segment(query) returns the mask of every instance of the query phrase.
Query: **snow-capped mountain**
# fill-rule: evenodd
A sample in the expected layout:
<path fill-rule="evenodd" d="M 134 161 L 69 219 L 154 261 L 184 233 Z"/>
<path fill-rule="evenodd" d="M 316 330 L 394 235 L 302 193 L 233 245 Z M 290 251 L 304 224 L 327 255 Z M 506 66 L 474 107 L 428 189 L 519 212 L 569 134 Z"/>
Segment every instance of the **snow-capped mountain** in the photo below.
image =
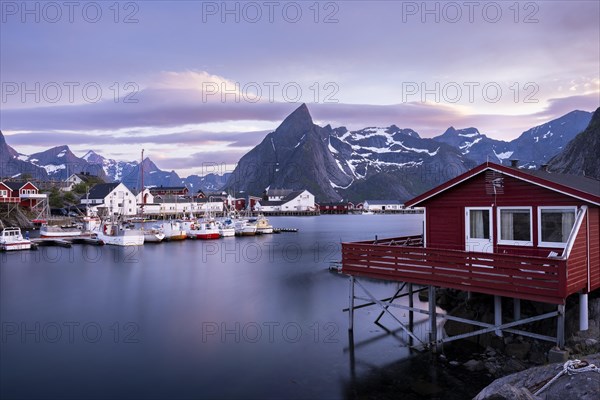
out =
<path fill-rule="evenodd" d="M 25 160 L 35 165 L 45 169 L 50 179 L 57 180 L 64 180 L 74 173 L 87 172 L 105 179 L 104 171 L 95 164 L 90 164 L 85 160 L 76 156 L 66 145 L 51 148 L 51 149 L 31 155 Z"/>
<path fill-rule="evenodd" d="M 594 113 L 592 119 L 586 129 L 575 137 L 565 148 L 562 152 L 550 160 L 548 170 L 550 171 L 571 174 L 588 176 L 596 179 L 600 179 L 600 159 L 597 152 L 600 148 L 600 107 Z"/>
<path fill-rule="evenodd" d="M 477 128 L 454 129 L 454 127 L 450 127 L 441 135 L 433 138 L 437 141 L 445 143 L 459 150 L 462 155 L 467 157 L 479 164 L 488 161 L 501 163 L 510 158 L 513 153 L 509 142 L 491 139 L 484 134 L 480 133 Z"/>
<path fill-rule="evenodd" d="M 38 179 L 47 179 L 47 174 L 46 170 L 33 164 L 28 161 L 28 156 L 19 153 L 6 143 L 4 136 L 0 130 L 0 177 L 6 177 L 15 178 L 26 174 Z"/>
<path fill-rule="evenodd" d="M 112 159 L 108 159 L 91 150 L 90 149 L 82 158 L 92 165 L 96 165 L 101 167 L 108 180 L 113 182 L 122 181 L 124 177 L 131 175 L 131 174 L 138 164 L 138 162 L 118 161 Z"/>
<path fill-rule="evenodd" d="M 329 125 L 321 127 L 314 124 L 307 107 L 303 104 L 285 119 L 275 131 L 268 134 L 263 141 L 243 157 L 227 182 L 226 189 L 236 188 L 258 196 L 267 188 L 309 189 L 319 201 L 337 201 L 342 199 L 363 200 L 368 197 L 406 200 L 483 162 L 489 161 L 507 164 L 510 159 L 518 159 L 525 168 L 537 167 L 554 155 L 579 132 L 583 130 L 591 118 L 591 112 L 576 111 L 525 132 L 518 138 L 510 142 L 491 139 L 474 128 L 458 129 L 451 127 L 441 135 L 431 139 L 422 138 L 413 129 L 401 129 L 394 125 L 387 127 L 370 127 L 355 131 L 348 131 L 345 127 L 333 128 Z"/>
<path fill-rule="evenodd" d="M 563 150 L 572 139 L 586 129 L 592 118 L 592 113 L 578 110 L 575 110 L 561 117 L 530 129 L 524 132 L 516 139 L 511 142 L 512 158 L 520 160 L 520 164 L 527 168 L 535 168 L 547 163 L 551 158 Z"/>
<path fill-rule="evenodd" d="M 362 200 L 367 197 L 403 199 L 463 172 L 471 166 L 460 153 L 450 146 L 430 139 L 421 139 L 417 133 L 409 129 L 401 129 L 395 126 L 384 128 L 367 128 L 357 131 L 348 131 L 345 127 L 333 129 L 328 125 L 323 127 L 314 124 L 307 107 L 303 104 L 282 122 L 274 132 L 268 134 L 263 141 L 242 158 L 227 183 L 226 189 L 234 187 L 252 194 L 260 194 L 266 188 L 308 189 L 320 201 L 337 201 L 343 198 Z"/>

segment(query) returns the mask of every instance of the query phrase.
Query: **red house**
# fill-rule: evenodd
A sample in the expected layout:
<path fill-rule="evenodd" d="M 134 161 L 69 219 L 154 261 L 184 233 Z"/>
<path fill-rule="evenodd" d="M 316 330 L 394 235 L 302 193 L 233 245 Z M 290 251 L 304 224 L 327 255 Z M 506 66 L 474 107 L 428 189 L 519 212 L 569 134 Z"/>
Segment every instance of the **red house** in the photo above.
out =
<path fill-rule="evenodd" d="M 582 295 L 579 300 L 587 302 L 586 294 L 600 288 L 600 182 L 591 178 L 538 171 L 525 170 L 489 163 L 485 163 L 407 202 L 406 207 L 424 207 L 425 226 L 423 235 L 366 242 L 342 244 L 342 271 L 353 277 L 366 277 L 424 285 L 494 295 L 497 314 L 501 305 L 501 296 L 514 299 L 517 321 L 520 313 L 516 305 L 520 299 L 554 304 L 558 305 L 559 329 L 564 321 L 564 307 L 567 297 L 576 293 Z M 556 340 L 561 346 L 565 339 L 558 331 Z M 497 316 L 495 327 L 502 329 L 501 317 Z"/>
<path fill-rule="evenodd" d="M 347 214 L 349 209 L 349 203 L 341 202 L 335 202 L 333 203 L 320 203 L 319 205 L 320 213 L 323 214 Z"/>
<path fill-rule="evenodd" d="M 39 190 L 32 182 L 0 182 L 0 203 L 18 203 L 24 207 L 34 207 L 40 199 L 46 199 L 46 194 L 39 194 Z"/>

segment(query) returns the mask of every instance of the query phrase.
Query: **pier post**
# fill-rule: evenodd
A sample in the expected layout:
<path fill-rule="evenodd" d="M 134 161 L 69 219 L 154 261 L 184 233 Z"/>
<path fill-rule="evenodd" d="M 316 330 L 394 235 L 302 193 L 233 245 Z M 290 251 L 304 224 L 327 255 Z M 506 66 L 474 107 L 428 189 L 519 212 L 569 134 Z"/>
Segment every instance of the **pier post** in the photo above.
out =
<path fill-rule="evenodd" d="M 557 345 L 560 349 L 564 349 L 565 339 L 565 305 L 558 305 L 557 328 Z"/>
<path fill-rule="evenodd" d="M 410 306 L 409 315 L 409 329 L 412 333 L 414 330 L 414 313 L 412 309 L 414 307 L 413 292 L 413 287 L 412 283 L 408 283 L 409 301 L 409 308 Z M 409 336 L 409 345 L 413 346 L 413 340 L 412 336 Z"/>
<path fill-rule="evenodd" d="M 499 296 L 494 295 L 494 310 L 495 326 L 498 327 L 498 326 L 502 325 L 502 298 Z M 496 336 L 501 337 L 503 336 L 502 332 L 499 328 L 495 332 Z"/>
<path fill-rule="evenodd" d="M 589 326 L 588 307 L 588 293 L 579 293 L 579 330 L 584 331 L 588 330 Z"/>
<path fill-rule="evenodd" d="M 435 286 L 429 286 L 429 291 L 428 295 L 429 307 L 430 329 L 430 343 L 433 344 L 433 352 L 436 353 L 437 331 L 437 326 L 436 303 L 436 290 Z"/>
<path fill-rule="evenodd" d="M 349 331 L 353 331 L 353 327 L 354 307 L 354 276 L 350 276 L 350 280 L 349 299 Z"/>
<path fill-rule="evenodd" d="M 521 306 L 520 299 L 514 298 L 513 301 L 513 308 L 514 320 L 517 321 L 521 319 Z"/>

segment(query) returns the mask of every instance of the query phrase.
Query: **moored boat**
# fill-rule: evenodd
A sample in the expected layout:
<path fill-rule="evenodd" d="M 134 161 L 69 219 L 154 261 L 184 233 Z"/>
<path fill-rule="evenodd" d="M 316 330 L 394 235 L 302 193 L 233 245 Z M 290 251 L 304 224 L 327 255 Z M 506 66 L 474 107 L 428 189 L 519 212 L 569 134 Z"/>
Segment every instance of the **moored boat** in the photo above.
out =
<path fill-rule="evenodd" d="M 165 241 L 183 240 L 187 238 L 186 232 L 182 226 L 182 223 L 178 221 L 165 221 L 160 225 L 165 235 Z"/>
<path fill-rule="evenodd" d="M 257 218 L 256 223 L 256 232 L 259 234 L 272 234 L 273 232 L 273 226 L 269 224 L 269 222 L 267 218 L 262 215 L 261 215 Z"/>
<path fill-rule="evenodd" d="M 144 243 L 148 242 L 149 243 L 158 243 L 165 239 L 165 233 L 163 232 L 161 227 L 157 225 L 153 225 L 150 229 L 144 229 Z"/>
<path fill-rule="evenodd" d="M 218 225 L 219 232 L 222 237 L 231 237 L 235 236 L 235 228 L 232 221 L 229 219 L 228 219 L 217 222 L 217 227 Z"/>
<path fill-rule="evenodd" d="M 102 241 L 106 244 L 120 246 L 134 246 L 143 245 L 145 237 L 143 231 L 139 229 L 135 229 L 129 226 L 117 222 L 103 221 L 99 227 L 98 231 L 95 234 L 96 238 Z"/>
<path fill-rule="evenodd" d="M 0 233 L 0 250 L 5 251 L 22 250 L 26 250 L 31 248 L 31 241 L 23 236 L 19 227 L 9 227 L 4 229 Z"/>
<path fill-rule="evenodd" d="M 190 225 L 190 229 L 187 232 L 188 237 L 195 239 L 208 240 L 213 239 L 217 239 L 221 237 L 218 227 L 214 221 L 208 221 L 206 222 L 198 222 Z"/>
<path fill-rule="evenodd" d="M 235 234 L 238 236 L 251 236 L 256 235 L 257 229 L 257 225 L 247 220 L 239 220 L 234 223 L 235 230 Z"/>
<path fill-rule="evenodd" d="M 82 227 L 74 226 L 54 226 L 45 224 L 40 227 L 40 238 L 64 238 L 83 237 L 87 237 L 91 236 L 91 232 L 87 232 L 82 229 Z"/>

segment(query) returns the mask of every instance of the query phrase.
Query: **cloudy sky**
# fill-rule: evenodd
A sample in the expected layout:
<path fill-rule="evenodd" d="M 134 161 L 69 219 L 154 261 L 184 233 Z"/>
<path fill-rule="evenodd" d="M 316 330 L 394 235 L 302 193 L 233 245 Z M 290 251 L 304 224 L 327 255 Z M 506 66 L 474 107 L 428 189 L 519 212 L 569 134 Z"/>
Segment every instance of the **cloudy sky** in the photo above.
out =
<path fill-rule="evenodd" d="M 175 169 L 183 175 L 205 172 L 215 164 L 233 164 L 301 103 L 306 102 L 316 123 L 357 128 L 395 125 L 416 130 L 425 138 L 440 134 L 448 127 L 477 127 L 481 132 L 498 139 L 512 140 L 525 130 L 576 109 L 592 111 L 600 105 L 600 2 L 594 1 L 492 2 L 333 1 L 261 2 L 142 1 L 136 2 L 19 2 L 1 0 L 0 62 L 1 98 L 0 127 L 10 145 L 27 154 L 67 143 L 78 156 L 91 149 L 113 159 L 137 159 L 142 147 L 161 169 Z"/>

